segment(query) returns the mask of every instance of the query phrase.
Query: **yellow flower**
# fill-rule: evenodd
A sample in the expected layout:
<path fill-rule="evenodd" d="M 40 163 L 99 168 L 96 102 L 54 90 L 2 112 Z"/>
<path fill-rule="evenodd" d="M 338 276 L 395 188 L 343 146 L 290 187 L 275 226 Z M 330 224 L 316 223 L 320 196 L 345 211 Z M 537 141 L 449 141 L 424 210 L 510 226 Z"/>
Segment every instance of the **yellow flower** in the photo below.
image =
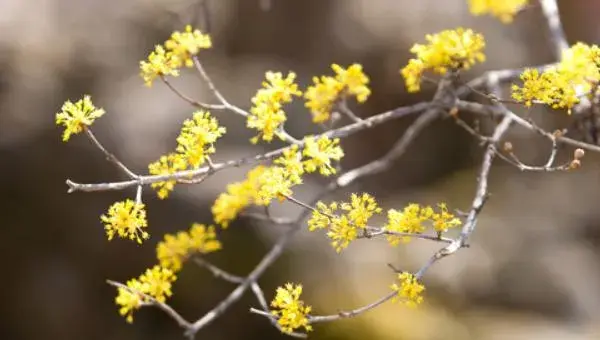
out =
<path fill-rule="evenodd" d="M 294 184 L 302 184 L 302 179 L 301 177 L 304 173 L 304 168 L 301 160 L 302 156 L 298 150 L 298 145 L 293 145 L 285 150 L 282 156 L 274 160 L 274 164 L 282 166 L 286 171 L 290 180 Z"/>
<path fill-rule="evenodd" d="M 433 215 L 433 210 L 430 206 L 422 207 L 417 204 L 410 204 L 404 208 L 402 212 L 392 209 L 388 211 L 388 222 L 384 227 L 385 230 L 394 232 L 407 233 L 416 233 L 414 234 L 422 233 L 425 229 L 424 222 L 430 219 Z M 387 238 L 388 242 L 393 246 L 397 246 L 401 241 L 406 242 L 410 241 L 410 237 L 404 236 L 388 235 Z"/>
<path fill-rule="evenodd" d="M 247 118 L 247 127 L 258 130 L 259 135 L 251 139 L 251 143 L 257 143 L 260 137 L 265 141 L 270 142 L 287 119 L 285 113 L 282 108 L 284 104 L 292 102 L 293 96 L 300 96 L 302 93 L 298 89 L 298 85 L 294 83 L 296 77 L 296 73 L 290 72 L 284 79 L 281 72 L 272 72 L 270 71 L 266 73 L 266 80 L 262 84 L 263 88 L 259 89 L 256 94 L 252 99 L 253 105 Z"/>
<path fill-rule="evenodd" d="M 187 257 L 191 241 L 188 233 L 181 231 L 175 235 L 166 234 L 164 237 L 164 241 L 158 243 L 156 250 L 157 258 L 161 266 L 169 269 L 177 273 L 182 267 L 183 263 Z"/>
<path fill-rule="evenodd" d="M 120 306 L 119 312 L 121 316 L 126 316 L 126 321 L 130 324 L 133 320 L 133 312 L 141 307 L 145 304 L 152 301 L 147 298 L 150 297 L 159 302 L 164 303 L 168 297 L 172 296 L 172 283 L 177 279 L 171 270 L 157 266 L 147 270 L 137 279 L 132 279 L 127 282 L 127 288 L 123 287 L 118 287 L 118 294 L 114 302 Z"/>
<path fill-rule="evenodd" d="M 211 116 L 209 112 L 203 111 L 195 111 L 192 119 L 185 120 L 180 134 L 177 138 L 178 145 L 176 150 L 185 158 L 190 167 L 197 168 L 205 162 L 207 156 L 215 152 L 214 144 L 227 130 L 223 127 L 219 126 L 217 119 Z"/>
<path fill-rule="evenodd" d="M 391 286 L 392 290 L 396 291 L 398 295 L 392 300 L 395 301 L 399 298 L 403 299 L 405 304 L 410 307 L 415 307 L 422 303 L 423 299 L 422 295 L 425 288 L 422 284 L 420 284 L 416 277 L 410 273 L 404 272 L 400 274 L 399 273 L 397 279 L 399 283 L 395 283 Z"/>
<path fill-rule="evenodd" d="M 196 253 L 206 254 L 220 250 L 222 247 L 221 242 L 217 240 L 214 225 L 207 226 L 203 224 L 194 223 L 188 232 L 181 231 L 175 235 L 166 234 L 163 241 L 158 243 L 156 250 L 157 258 L 161 266 L 175 272 L 179 271 L 182 267 L 184 261 L 190 256 Z"/>
<path fill-rule="evenodd" d="M 174 31 L 169 40 L 166 41 L 164 45 L 166 49 L 172 53 L 173 59 L 177 62 L 178 66 L 184 65 L 192 68 L 193 64 L 192 56 L 197 55 L 201 49 L 208 49 L 212 47 L 212 42 L 209 35 L 201 33 L 201 31 L 197 29 L 193 30 L 191 26 L 187 25 L 184 32 Z"/>
<path fill-rule="evenodd" d="M 172 293 L 171 288 L 172 284 L 176 279 L 176 277 L 170 269 L 163 268 L 157 265 L 152 268 L 147 270 L 140 276 L 139 280 L 142 284 L 143 292 L 144 293 L 152 297 L 159 302 L 165 303 L 167 297 L 171 297 Z"/>
<path fill-rule="evenodd" d="M 317 141 L 314 137 L 305 137 L 305 146 L 302 154 L 310 159 L 303 161 L 304 167 L 306 172 L 310 173 L 314 172 L 318 169 L 320 173 L 325 176 L 328 176 L 336 173 L 336 169 L 330 164 L 332 160 L 338 161 L 345 155 L 342 149 L 339 145 L 339 138 L 331 139 L 325 136 L 321 136 Z"/>
<path fill-rule="evenodd" d="M 325 76 L 312 78 L 314 85 L 309 86 L 305 92 L 304 96 L 306 100 L 305 107 L 310 109 L 314 123 L 322 123 L 330 119 L 332 109 L 341 96 L 349 95 L 354 96 L 360 104 L 366 101 L 371 92 L 368 86 L 369 79 L 363 72 L 361 64 L 352 64 L 346 69 L 337 64 L 331 64 L 332 70 L 336 73 L 335 77 Z"/>
<path fill-rule="evenodd" d="M 350 221 L 356 226 L 360 228 L 365 228 L 367 225 L 368 219 L 374 215 L 382 211 L 373 197 L 367 193 L 360 195 L 353 193 L 351 196 L 351 202 L 347 203 L 342 203 L 341 208 L 342 210 L 347 211 L 347 215 Z"/>
<path fill-rule="evenodd" d="M 280 310 L 273 310 L 272 314 L 278 318 L 277 321 L 281 329 L 285 333 L 291 333 L 296 329 L 302 327 L 308 332 L 312 330 L 312 328 L 307 317 L 311 311 L 311 307 L 306 305 L 300 298 L 302 291 L 302 285 L 295 285 L 288 283 L 283 287 L 278 287 L 276 291 L 276 297 L 271 301 L 271 306 Z"/>
<path fill-rule="evenodd" d="M 217 251 L 222 248 L 221 242 L 216 239 L 216 234 L 215 227 L 211 225 L 207 226 L 203 224 L 194 223 L 189 231 L 191 243 L 191 250 L 198 253 L 205 254 Z"/>
<path fill-rule="evenodd" d="M 439 212 L 434 212 L 431 216 L 433 223 L 434 228 L 438 233 L 445 232 L 450 228 L 456 227 L 462 224 L 461 220 L 455 217 L 455 215 L 449 212 L 446 204 L 443 203 L 438 204 Z"/>
<path fill-rule="evenodd" d="M 140 293 L 143 289 L 142 284 L 138 279 L 132 279 L 127 282 L 127 288 L 121 287 L 118 288 L 118 294 L 115 299 L 115 303 L 120 306 L 119 312 L 121 316 L 125 316 L 128 323 L 133 323 L 133 312 L 141 307 L 146 301 L 145 297 Z"/>
<path fill-rule="evenodd" d="M 540 74 L 537 70 L 527 69 L 521 74 L 522 86 L 512 85 L 512 98 L 530 107 L 534 102 L 541 102 L 555 109 L 567 109 L 570 115 L 572 109 L 579 101 L 578 93 L 589 92 L 600 80 L 600 48 L 595 45 L 589 46 L 583 43 L 577 43 L 563 53 L 560 63 L 554 67 L 549 68 Z"/>
<path fill-rule="evenodd" d="M 350 222 L 346 215 L 342 215 L 341 217 L 336 217 L 331 220 L 329 228 L 327 235 L 331 240 L 331 244 L 338 254 L 344 249 L 348 247 L 351 242 L 357 238 L 358 234 L 358 228 Z"/>
<path fill-rule="evenodd" d="M 259 200 L 258 193 L 260 176 L 268 169 L 264 166 L 257 166 L 248 173 L 245 181 L 232 183 L 227 186 L 227 190 L 225 193 L 221 193 L 214 203 L 211 209 L 215 223 L 219 224 L 223 228 L 227 228 L 231 221 L 235 219 L 239 213 L 249 205 Z"/>
<path fill-rule="evenodd" d="M 166 76 L 179 76 L 178 63 L 173 57 L 172 52 L 166 52 L 163 46 L 157 45 L 154 50 L 148 57 L 148 61 L 140 61 L 140 75 L 143 79 L 146 86 L 151 87 L 153 82 L 157 77 Z"/>
<path fill-rule="evenodd" d="M 324 229 L 329 227 L 331 223 L 331 219 L 336 217 L 335 213 L 338 209 L 338 205 L 337 202 L 332 202 L 328 207 L 324 202 L 318 201 L 315 208 L 308 222 L 309 231 L 313 231 L 319 229 Z"/>
<path fill-rule="evenodd" d="M 56 114 L 56 125 L 63 125 L 65 129 L 62 136 L 62 140 L 67 142 L 72 134 L 77 134 L 83 131 L 86 126 L 91 126 L 96 119 L 102 116 L 106 112 L 101 108 L 96 108 L 93 104 L 89 95 L 85 95 L 83 98 L 74 103 L 67 101 L 62 105 L 61 112 Z"/>
<path fill-rule="evenodd" d="M 159 160 L 148 165 L 150 175 L 171 175 L 179 171 L 185 170 L 187 166 L 185 159 L 179 154 L 171 153 L 165 156 L 161 156 Z M 157 194 L 160 199 L 165 199 L 173 190 L 177 180 L 169 180 L 160 182 L 152 183 L 151 186 L 153 189 L 157 190 Z"/>
<path fill-rule="evenodd" d="M 344 86 L 334 78 L 326 76 L 320 78 L 314 76 L 313 81 L 314 85 L 308 87 L 305 92 L 304 97 L 306 100 L 305 107 L 309 109 L 312 115 L 312 121 L 315 123 L 323 123 L 329 120 L 330 118 L 332 108 Z"/>
<path fill-rule="evenodd" d="M 128 238 L 136 241 L 141 244 L 143 239 L 149 239 L 149 234 L 141 228 L 147 228 L 145 204 L 133 202 L 135 201 L 128 199 L 125 201 L 117 202 L 110 206 L 107 215 L 102 215 L 101 219 L 105 226 L 105 230 L 110 241 L 116 235 L 122 238 Z"/>
<path fill-rule="evenodd" d="M 322 202 L 317 202 L 316 206 L 308 222 L 308 226 L 310 231 L 327 228 L 327 236 L 332 240 L 331 244 L 338 253 L 349 246 L 350 243 L 358 237 L 359 231 L 366 228 L 369 218 L 381 211 L 373 197 L 365 193 L 359 195 L 352 193 L 350 202 L 341 202 L 340 204 L 333 202 L 327 205 Z"/>
<path fill-rule="evenodd" d="M 283 167 L 274 166 L 266 169 L 261 175 L 258 180 L 257 200 L 255 203 L 258 205 L 269 205 L 274 198 L 278 198 L 282 202 L 285 198 L 285 196 L 291 196 L 292 192 L 291 188 L 294 184 L 290 178 L 290 174 Z"/>
<path fill-rule="evenodd" d="M 490 14 L 500 19 L 504 23 L 509 23 L 513 21 L 514 15 L 520 11 L 523 7 L 527 5 L 528 0 L 504 0 L 500 1 L 494 0 L 469 0 L 469 8 L 471 13 L 476 16 L 486 14 Z"/>
<path fill-rule="evenodd" d="M 361 64 L 352 64 L 346 69 L 337 64 L 332 64 L 332 69 L 336 74 L 335 79 L 345 87 L 346 92 L 356 97 L 356 100 L 360 103 L 365 102 L 369 96 L 371 92 L 367 85 L 369 83 L 369 79 L 363 72 Z"/>
<path fill-rule="evenodd" d="M 482 52 L 485 46 L 485 41 L 483 36 L 469 29 L 459 28 L 453 30 L 446 30 L 436 34 L 425 36 L 428 44 L 424 45 L 420 44 L 415 44 L 410 51 L 416 56 L 400 71 L 405 80 L 408 92 L 416 92 L 420 90 L 420 83 L 422 74 L 426 70 L 431 70 L 435 73 L 440 74 L 444 74 L 450 69 L 468 69 L 477 62 L 481 62 L 485 60 L 485 56 Z"/>

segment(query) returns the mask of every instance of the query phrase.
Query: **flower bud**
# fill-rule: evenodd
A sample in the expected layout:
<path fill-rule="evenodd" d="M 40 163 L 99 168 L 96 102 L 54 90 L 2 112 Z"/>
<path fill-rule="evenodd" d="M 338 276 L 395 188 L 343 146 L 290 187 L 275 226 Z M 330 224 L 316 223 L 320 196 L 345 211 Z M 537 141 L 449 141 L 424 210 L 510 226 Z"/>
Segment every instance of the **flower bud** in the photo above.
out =
<path fill-rule="evenodd" d="M 585 151 L 583 149 L 579 148 L 577 148 L 574 152 L 573 157 L 575 160 L 579 160 L 583 158 L 585 154 Z"/>

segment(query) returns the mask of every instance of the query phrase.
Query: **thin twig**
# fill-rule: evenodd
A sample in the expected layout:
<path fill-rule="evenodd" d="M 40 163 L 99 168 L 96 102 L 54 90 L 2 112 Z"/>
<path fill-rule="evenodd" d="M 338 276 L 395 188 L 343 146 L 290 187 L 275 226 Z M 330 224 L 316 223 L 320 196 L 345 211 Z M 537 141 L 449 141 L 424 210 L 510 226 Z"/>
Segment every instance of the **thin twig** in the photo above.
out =
<path fill-rule="evenodd" d="M 569 48 L 569 45 L 561 21 L 556 0 L 539 0 L 543 14 L 546 19 L 548 25 L 551 41 L 553 45 L 555 57 L 559 60 L 562 56 L 562 53 Z"/>
<path fill-rule="evenodd" d="M 233 283 L 238 283 L 238 284 L 243 282 L 245 278 L 240 276 L 236 276 L 225 271 L 212 264 L 203 258 L 199 256 L 194 256 L 193 259 L 194 263 L 203 268 L 205 268 L 211 272 L 215 278 L 222 279 L 228 282 Z"/>
<path fill-rule="evenodd" d="M 139 177 L 129 169 L 113 154 L 108 151 L 99 141 L 92 132 L 91 128 L 84 126 L 84 130 L 86 134 L 96 147 L 105 155 L 106 159 L 113 163 L 121 170 L 131 179 L 136 179 Z"/>
<path fill-rule="evenodd" d="M 116 281 L 108 280 L 106 281 L 108 284 L 117 288 L 122 288 L 132 293 L 138 294 L 144 297 L 150 304 L 159 308 L 177 322 L 179 326 L 186 330 L 190 328 L 190 323 L 172 308 L 168 304 L 160 302 L 148 295 L 141 292 L 130 289 L 128 286 Z"/>

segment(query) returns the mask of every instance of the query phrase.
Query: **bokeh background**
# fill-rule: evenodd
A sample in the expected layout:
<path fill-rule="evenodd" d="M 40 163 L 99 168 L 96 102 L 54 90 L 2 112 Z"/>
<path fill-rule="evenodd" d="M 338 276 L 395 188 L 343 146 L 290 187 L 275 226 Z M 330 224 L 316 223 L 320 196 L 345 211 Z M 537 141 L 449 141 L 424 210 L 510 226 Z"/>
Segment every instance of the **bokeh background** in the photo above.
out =
<path fill-rule="evenodd" d="M 93 127 L 102 142 L 136 172 L 145 173 L 147 164 L 173 148 L 180 124 L 193 110 L 161 84 L 146 89 L 138 75 L 138 63 L 174 30 L 181 30 L 185 24 L 203 25 L 201 9 L 196 0 L 140 0 L 118 1 L 66 0 L 0 0 L 0 255 L 4 263 L 0 285 L 0 339 L 183 339 L 180 329 L 160 311 L 149 307 L 136 313 L 134 325 L 126 324 L 114 305 L 115 289 L 105 284 L 106 279 L 126 281 L 154 263 L 154 246 L 164 233 L 187 229 L 192 222 L 211 223 L 210 205 L 229 182 L 243 178 L 247 168 L 226 170 L 197 186 L 179 186 L 172 198 L 160 202 L 149 189 L 143 195 L 149 211 L 151 238 L 143 247 L 123 240 L 106 241 L 99 217 L 113 201 L 134 196 L 134 191 L 67 194 L 66 178 L 81 182 L 99 182 L 123 179 L 83 135 L 63 144 L 53 118 L 63 102 L 91 93 L 95 103 L 108 111 Z M 492 196 L 484 210 L 470 247 L 439 263 L 423 278 L 427 287 L 426 302 L 417 310 L 389 303 L 358 318 L 316 326 L 312 339 L 600 339 L 600 229 L 598 157 L 587 155 L 581 170 L 572 173 L 528 174 L 497 162 L 490 180 Z M 355 111 L 362 117 L 430 98 L 433 88 L 428 85 L 421 94 L 408 95 L 398 71 L 407 61 L 409 47 L 429 33 L 459 26 L 472 27 L 486 35 L 488 61 L 465 75 L 466 80 L 485 70 L 553 62 L 552 50 L 540 9 L 535 7 L 519 15 L 511 26 L 490 17 L 471 17 L 465 0 L 351 0 L 345 1 L 207 0 L 214 48 L 200 57 L 219 88 L 229 100 L 245 108 L 267 70 L 295 71 L 304 87 L 314 75 L 328 73 L 330 63 L 362 63 L 371 80 L 373 96 Z M 270 300 L 275 287 L 287 281 L 301 281 L 305 287 L 304 299 L 321 315 L 364 305 L 385 294 L 394 277 L 387 264 L 415 271 L 439 246 L 417 241 L 394 250 L 379 240 L 360 240 L 337 256 L 322 234 L 303 231 L 260 282 Z M 407 154 L 388 171 L 352 186 L 348 191 L 373 193 L 385 208 L 400 208 L 409 202 L 432 203 L 445 200 L 452 208 L 467 209 L 472 199 L 482 150 L 472 138 L 450 121 L 440 121 L 420 135 Z M 208 258 L 231 273 L 247 274 L 275 241 L 282 229 L 241 219 L 220 235 L 225 250 Z M 201 316 L 228 294 L 235 286 L 216 280 L 207 272 L 190 264 L 181 274 L 170 303 L 190 321 Z M 258 303 L 251 294 L 198 334 L 197 339 L 285 339 L 264 318 L 247 312 Z M 406 118 L 345 139 L 343 168 L 349 169 L 384 154 L 412 120 Z M 559 5 L 569 42 L 599 43 L 600 1 L 564 0 Z M 251 146 L 243 119 L 227 111 L 216 114 L 229 133 L 218 142 L 216 161 L 259 153 L 277 145 Z M 526 163 L 543 163 L 551 146 L 525 130 L 514 129 L 507 137 Z M 300 101 L 290 106 L 288 129 L 295 136 L 317 132 Z M 174 81 L 176 85 L 199 100 L 213 100 L 205 85 L 191 71 Z M 534 112 L 534 118 L 548 129 L 569 126 L 569 118 L 558 112 Z M 309 200 L 326 181 L 312 176 L 297 192 Z M 277 215 L 298 214 L 293 205 L 277 206 Z M 567 160 L 572 150 L 564 149 L 559 159 Z M 348 192 L 338 192 L 327 199 L 347 196 Z"/>

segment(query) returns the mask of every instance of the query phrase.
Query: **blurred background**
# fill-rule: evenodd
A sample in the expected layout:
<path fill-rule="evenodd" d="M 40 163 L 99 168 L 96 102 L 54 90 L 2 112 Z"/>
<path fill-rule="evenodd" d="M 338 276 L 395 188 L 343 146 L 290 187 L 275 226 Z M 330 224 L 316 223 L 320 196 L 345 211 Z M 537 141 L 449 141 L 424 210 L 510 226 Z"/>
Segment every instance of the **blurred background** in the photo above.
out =
<path fill-rule="evenodd" d="M 112 202 L 134 196 L 134 191 L 67 194 L 66 179 L 90 183 L 124 179 L 83 136 L 76 136 L 67 144 L 61 142 L 61 131 L 54 123 L 54 116 L 64 101 L 91 94 L 95 104 L 108 112 L 93 125 L 99 139 L 134 171 L 145 174 L 147 164 L 174 148 L 181 122 L 194 111 L 159 82 L 147 89 L 138 74 L 138 65 L 152 49 L 186 24 L 204 25 L 197 0 L 140 0 L 118 1 L 65 0 L 0 0 L 0 215 L 1 255 L 5 264 L 1 281 L 0 339 L 183 339 L 182 332 L 172 320 L 152 307 L 136 312 L 133 325 L 127 324 L 114 303 L 115 289 L 105 283 L 106 278 L 124 282 L 154 264 L 154 245 L 167 233 L 189 228 L 192 222 L 211 223 L 210 204 L 229 182 L 243 179 L 248 168 L 226 170 L 197 186 L 179 186 L 169 200 L 159 201 L 150 189 L 144 192 L 152 238 L 142 246 L 122 240 L 107 241 L 99 217 Z M 490 179 L 491 197 L 483 212 L 470 247 L 436 265 L 425 275 L 426 302 L 416 311 L 391 302 L 355 319 L 316 325 L 312 339 L 600 339 L 600 200 L 598 158 L 588 153 L 580 170 L 568 173 L 526 174 L 498 161 Z M 459 26 L 470 27 L 486 35 L 488 60 L 463 77 L 470 78 L 486 70 L 554 62 L 543 16 L 536 6 L 518 15 L 512 25 L 504 25 L 492 17 L 471 17 L 465 0 L 357 0 L 347 1 L 207 0 L 214 48 L 200 54 L 203 64 L 223 94 L 232 102 L 247 108 L 266 71 L 295 71 L 303 88 L 314 75 L 330 73 L 329 64 L 361 63 L 371 79 L 372 97 L 354 111 L 363 117 L 430 98 L 435 86 L 427 85 L 420 94 L 408 95 L 398 71 L 408 60 L 411 44 L 423 41 L 425 34 Z M 270 301 L 275 287 L 289 281 L 304 283 L 304 299 L 321 315 L 365 305 L 385 294 L 394 277 L 387 263 L 405 270 L 417 270 L 440 245 L 416 241 L 393 250 L 382 240 L 359 240 L 337 256 L 322 233 L 302 231 L 279 261 L 259 281 Z M 350 192 L 372 192 L 384 208 L 401 208 L 410 202 L 429 204 L 445 200 L 451 208 L 467 210 L 473 198 L 482 151 L 473 138 L 450 121 L 439 121 L 422 134 L 392 169 L 326 199 L 343 199 Z M 246 275 L 273 244 L 282 229 L 241 218 L 220 236 L 225 248 L 208 259 L 233 274 Z M 191 321 L 205 314 L 235 287 L 190 264 L 176 282 L 170 304 Z M 262 317 L 248 313 L 248 307 L 259 307 L 253 296 L 249 295 L 198 334 L 197 339 L 286 339 Z M 384 154 L 412 121 L 409 117 L 345 139 L 343 169 L 354 168 Z M 600 1 L 558 1 L 569 42 L 598 43 Z M 250 146 L 244 120 L 229 112 L 214 112 L 229 133 L 217 143 L 216 162 L 255 154 L 277 145 Z M 544 163 L 551 145 L 518 127 L 506 136 L 525 163 Z M 289 108 L 287 130 L 295 136 L 318 132 L 300 100 Z M 191 70 L 173 83 L 199 100 L 212 101 L 211 93 Z M 558 112 L 533 112 L 534 119 L 549 129 L 569 126 L 569 118 Z M 296 194 L 309 200 L 327 180 L 310 176 Z M 283 204 L 274 209 L 279 216 L 299 214 L 296 207 Z M 572 149 L 563 149 L 559 160 L 569 159 Z"/>

